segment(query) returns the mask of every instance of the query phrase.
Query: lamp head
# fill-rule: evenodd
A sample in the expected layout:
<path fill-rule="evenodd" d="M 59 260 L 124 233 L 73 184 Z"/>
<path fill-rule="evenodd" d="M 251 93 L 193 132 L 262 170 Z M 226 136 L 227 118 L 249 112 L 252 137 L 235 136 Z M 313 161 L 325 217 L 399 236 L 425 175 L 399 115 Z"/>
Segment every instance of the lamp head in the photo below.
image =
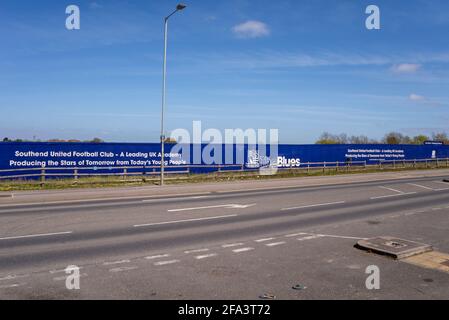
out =
<path fill-rule="evenodd" d="M 177 5 L 176 9 L 179 11 L 184 10 L 187 6 L 184 4 L 181 3 Z"/>

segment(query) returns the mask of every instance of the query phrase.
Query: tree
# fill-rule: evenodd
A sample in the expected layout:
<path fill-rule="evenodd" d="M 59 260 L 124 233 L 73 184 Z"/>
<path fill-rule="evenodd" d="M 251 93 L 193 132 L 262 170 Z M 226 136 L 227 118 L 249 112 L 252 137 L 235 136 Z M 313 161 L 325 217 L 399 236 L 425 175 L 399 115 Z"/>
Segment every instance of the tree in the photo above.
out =
<path fill-rule="evenodd" d="M 390 144 L 409 144 L 412 142 L 411 141 L 410 137 L 409 137 L 397 132 L 391 132 L 387 134 L 386 134 L 384 138 L 383 139 L 383 143 Z"/>
<path fill-rule="evenodd" d="M 8 137 L 4 137 L 6 138 L 3 138 L 3 142 L 10 142 L 11 141 Z"/>
<path fill-rule="evenodd" d="M 449 144 L 449 139 L 447 133 L 443 132 L 439 132 L 441 133 L 433 133 L 432 135 L 432 139 L 435 141 L 440 141 L 444 143 L 445 144 Z"/>
<path fill-rule="evenodd" d="M 354 144 L 367 144 L 371 143 L 368 137 L 363 135 L 359 135 L 361 136 L 351 136 L 349 139 L 349 143 Z"/>
<path fill-rule="evenodd" d="M 412 143 L 412 144 L 421 145 L 425 143 L 423 142 L 430 140 L 430 138 L 428 136 L 424 135 L 418 135 L 414 137 L 413 136 Z"/>
<path fill-rule="evenodd" d="M 101 143 L 105 142 L 101 139 L 96 137 L 89 142 L 93 143 Z"/>
<path fill-rule="evenodd" d="M 338 137 L 327 132 L 324 132 L 319 138 L 316 142 L 316 144 L 339 144 Z"/>

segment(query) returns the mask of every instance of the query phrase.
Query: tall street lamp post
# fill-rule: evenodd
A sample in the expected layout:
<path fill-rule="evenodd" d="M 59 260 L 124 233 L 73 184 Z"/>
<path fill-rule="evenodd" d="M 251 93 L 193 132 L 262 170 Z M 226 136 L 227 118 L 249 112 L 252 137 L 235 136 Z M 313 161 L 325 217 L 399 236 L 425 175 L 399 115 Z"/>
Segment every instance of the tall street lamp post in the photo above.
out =
<path fill-rule="evenodd" d="M 164 47 L 163 70 L 163 86 L 162 99 L 161 122 L 161 137 L 160 135 L 161 143 L 161 156 L 160 179 L 160 186 L 164 185 L 164 178 L 165 156 L 165 138 L 166 140 L 164 129 L 164 115 L 166 100 L 166 76 L 167 54 L 167 49 L 168 27 L 168 21 L 170 17 L 176 13 L 185 9 L 186 5 L 182 4 L 178 4 L 175 11 L 174 11 L 164 19 Z"/>

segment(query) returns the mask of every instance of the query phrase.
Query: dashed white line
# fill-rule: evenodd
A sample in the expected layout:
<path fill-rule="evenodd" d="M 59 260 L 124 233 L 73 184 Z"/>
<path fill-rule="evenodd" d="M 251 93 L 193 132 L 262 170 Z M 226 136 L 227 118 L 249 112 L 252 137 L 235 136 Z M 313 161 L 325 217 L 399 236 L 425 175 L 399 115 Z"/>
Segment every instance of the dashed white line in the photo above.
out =
<path fill-rule="evenodd" d="M 282 208 L 281 211 L 285 211 L 299 209 L 308 208 L 324 206 L 328 206 L 332 205 L 341 204 L 345 203 L 345 201 L 339 201 L 335 202 L 325 203 L 316 204 L 301 206 L 286 208 Z"/>
<path fill-rule="evenodd" d="M 162 200 L 186 200 L 197 199 L 210 198 L 211 196 L 206 195 L 202 195 L 200 196 L 196 196 L 184 197 L 180 197 L 164 199 Z M 161 199 L 150 199 L 148 200 L 143 200 L 141 201 L 145 203 L 156 202 L 160 200 Z"/>
<path fill-rule="evenodd" d="M 285 237 L 294 237 L 302 235 L 307 235 L 307 233 L 299 232 L 301 233 L 297 233 L 285 235 Z"/>
<path fill-rule="evenodd" d="M 202 221 L 207 220 L 222 219 L 226 218 L 235 217 L 238 215 L 236 214 L 231 214 L 233 215 L 216 216 L 212 217 L 200 218 L 192 219 L 180 220 L 163 222 L 146 224 L 134 225 L 134 227 L 143 227 L 152 226 L 163 225 L 180 223 L 187 222 Z"/>
<path fill-rule="evenodd" d="M 359 237 L 347 236 L 334 235 L 322 234 L 316 234 L 317 237 L 324 237 L 337 238 L 346 239 L 363 240 L 367 240 L 368 238 Z"/>
<path fill-rule="evenodd" d="M 244 245 L 244 243 L 233 243 L 231 244 L 226 244 L 222 245 L 222 248 L 229 248 L 233 247 L 240 246 Z"/>
<path fill-rule="evenodd" d="M 233 250 L 231 250 L 235 253 L 247 252 L 248 251 L 254 250 L 255 249 L 251 247 L 247 247 L 245 248 L 241 248 Z"/>
<path fill-rule="evenodd" d="M 160 266 L 172 264 L 180 262 L 179 260 L 171 260 L 167 261 L 162 261 L 154 263 L 155 266 Z"/>
<path fill-rule="evenodd" d="M 163 254 L 159 255 L 149 256 L 145 257 L 145 259 L 150 260 L 152 260 L 162 258 L 166 258 L 170 256 L 170 254 Z"/>
<path fill-rule="evenodd" d="M 138 267 L 136 266 L 130 266 L 126 267 L 122 267 L 110 269 L 109 271 L 114 273 L 119 272 L 128 271 L 138 269 Z"/>
<path fill-rule="evenodd" d="M 206 252 L 210 250 L 208 248 L 204 248 L 202 249 L 197 249 L 184 251 L 185 254 L 195 253 Z"/>
<path fill-rule="evenodd" d="M 222 205 L 207 206 L 199 207 L 186 208 L 174 209 L 170 209 L 166 211 L 171 212 L 175 212 L 192 211 L 210 209 L 222 208 L 233 209 L 245 209 L 253 206 L 257 204 L 253 204 L 244 205 L 236 204 L 224 204 Z"/>
<path fill-rule="evenodd" d="M 311 235 L 313 236 L 309 236 L 296 239 L 299 241 L 301 241 L 310 240 L 315 239 L 320 237 L 317 235 Z"/>
<path fill-rule="evenodd" d="M 4 289 L 13 288 L 21 286 L 22 286 L 26 283 L 18 283 L 18 284 L 2 285 L 0 285 L 0 289 Z"/>
<path fill-rule="evenodd" d="M 372 197 L 369 199 L 373 200 L 386 198 L 402 196 L 415 194 L 418 192 L 410 192 L 406 193 L 397 194 L 382 196 Z"/>
<path fill-rule="evenodd" d="M 120 261 L 104 262 L 103 265 L 106 266 L 119 264 L 130 263 L 130 260 L 120 260 Z"/>
<path fill-rule="evenodd" d="M 16 236 L 0 238 L 0 240 L 9 240 L 26 238 L 43 237 L 51 236 L 64 235 L 73 233 L 72 231 L 68 231 L 66 232 L 51 233 L 41 234 L 26 235 L 20 236 Z"/>
<path fill-rule="evenodd" d="M 280 241 L 282 242 L 269 243 L 265 245 L 269 247 L 270 247 L 282 245 L 286 243 L 285 241 Z"/>
<path fill-rule="evenodd" d="M 66 271 L 66 269 L 58 269 L 54 270 L 50 270 L 49 273 L 52 274 L 61 273 L 65 273 Z M 84 268 L 81 266 L 77 268 L 82 269 Z"/>
<path fill-rule="evenodd" d="M 276 239 L 272 237 L 271 238 L 267 238 L 255 240 L 255 242 L 259 242 L 258 243 L 270 241 Z"/>
<path fill-rule="evenodd" d="M 56 277 L 52 279 L 55 281 L 63 281 L 67 279 L 67 276 L 59 276 L 61 277 Z M 80 277 L 85 277 L 88 275 L 85 273 L 81 274 L 80 273 Z"/>
<path fill-rule="evenodd" d="M 212 253 L 212 254 L 201 255 L 194 257 L 198 260 L 199 260 L 203 259 L 217 256 L 217 254 L 216 253 Z"/>
<path fill-rule="evenodd" d="M 383 186 L 379 186 L 379 188 L 381 188 L 391 191 L 402 194 L 405 192 L 399 190 Z"/>
<path fill-rule="evenodd" d="M 12 280 L 22 278 L 28 277 L 31 275 L 27 274 L 23 274 L 25 275 L 9 275 L 5 277 L 0 278 L 0 281 Z"/>
<path fill-rule="evenodd" d="M 417 184 L 411 183 L 407 183 L 410 185 L 421 188 L 429 190 L 435 191 L 433 188 Z"/>

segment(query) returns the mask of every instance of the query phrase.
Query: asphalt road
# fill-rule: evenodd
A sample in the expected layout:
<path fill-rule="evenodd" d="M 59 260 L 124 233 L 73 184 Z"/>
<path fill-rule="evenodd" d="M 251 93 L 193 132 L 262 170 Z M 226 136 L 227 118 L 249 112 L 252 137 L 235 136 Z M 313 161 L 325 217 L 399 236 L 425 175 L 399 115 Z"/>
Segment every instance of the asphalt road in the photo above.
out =
<path fill-rule="evenodd" d="M 431 244 L 439 251 L 449 253 L 449 184 L 442 181 L 448 175 L 370 181 L 305 187 L 279 185 L 274 180 L 255 190 L 232 190 L 163 196 L 139 196 L 103 199 L 76 199 L 57 202 L 1 202 L 0 207 L 0 299 L 257 299 L 264 293 L 275 294 L 277 299 L 449 299 L 449 273 L 421 267 L 364 252 L 352 247 L 359 239 L 388 235 Z M 64 270 L 69 264 L 81 267 L 80 290 L 67 290 L 65 286 L 66 275 Z M 381 290 L 367 290 L 365 268 L 370 265 L 378 265 L 381 271 Z M 307 286 L 305 290 L 292 290 L 294 284 Z"/>

